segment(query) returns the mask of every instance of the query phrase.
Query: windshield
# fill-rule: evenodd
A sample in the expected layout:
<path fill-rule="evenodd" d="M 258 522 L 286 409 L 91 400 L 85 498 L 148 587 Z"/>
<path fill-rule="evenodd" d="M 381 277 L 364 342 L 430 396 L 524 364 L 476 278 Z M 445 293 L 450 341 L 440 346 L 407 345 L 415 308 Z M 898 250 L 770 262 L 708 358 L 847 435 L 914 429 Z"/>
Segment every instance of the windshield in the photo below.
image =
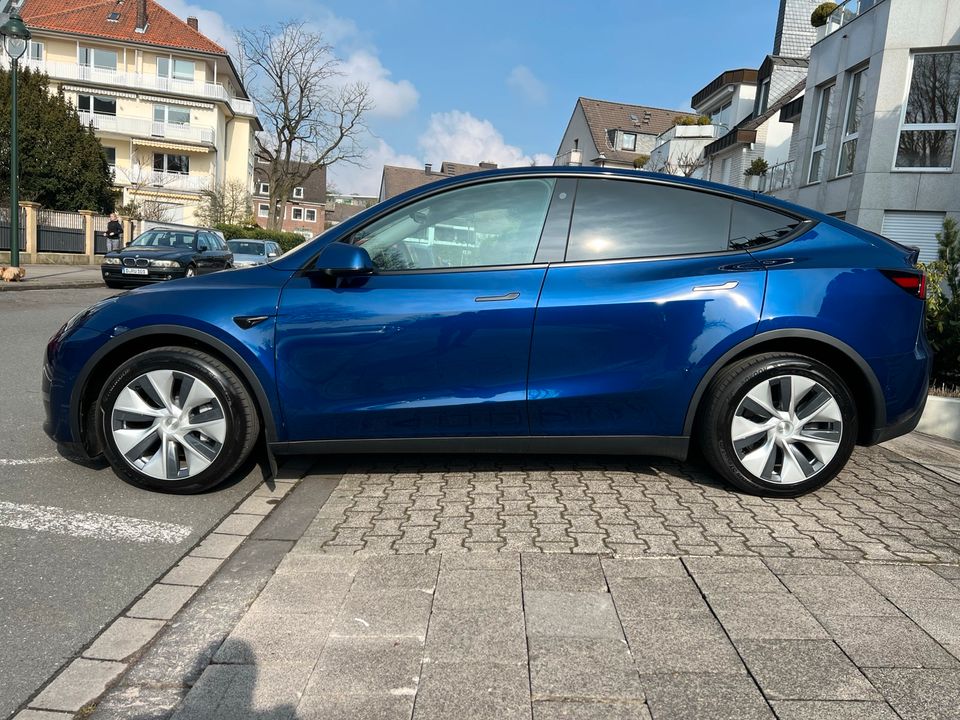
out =
<path fill-rule="evenodd" d="M 195 249 L 195 234 L 191 231 L 165 230 L 158 229 L 145 232 L 135 239 L 130 246 L 147 247 L 168 247 L 172 249 Z"/>
<path fill-rule="evenodd" d="M 227 242 L 231 251 L 236 254 L 264 256 L 264 243 L 259 241 L 239 240 L 231 240 Z"/>

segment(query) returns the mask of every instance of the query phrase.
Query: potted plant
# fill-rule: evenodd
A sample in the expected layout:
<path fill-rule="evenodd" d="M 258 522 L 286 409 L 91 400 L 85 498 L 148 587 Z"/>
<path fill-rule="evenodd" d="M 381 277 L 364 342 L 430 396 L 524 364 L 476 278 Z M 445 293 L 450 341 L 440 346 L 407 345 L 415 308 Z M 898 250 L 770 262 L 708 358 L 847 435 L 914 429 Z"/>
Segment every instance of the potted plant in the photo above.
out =
<path fill-rule="evenodd" d="M 834 12 L 838 5 L 834 2 L 823 2 L 815 8 L 811 16 L 811 25 L 816 28 L 820 28 L 826 24 L 830 15 Z"/>

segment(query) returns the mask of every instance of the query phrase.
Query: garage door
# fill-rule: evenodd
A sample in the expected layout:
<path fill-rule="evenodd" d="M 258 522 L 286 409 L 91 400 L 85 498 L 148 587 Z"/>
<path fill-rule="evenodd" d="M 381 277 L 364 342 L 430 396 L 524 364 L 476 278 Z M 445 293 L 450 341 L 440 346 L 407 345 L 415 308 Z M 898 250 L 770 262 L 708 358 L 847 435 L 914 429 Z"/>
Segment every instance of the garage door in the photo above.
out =
<path fill-rule="evenodd" d="M 945 213 L 925 212 L 885 211 L 881 234 L 903 245 L 920 248 L 919 261 L 924 262 L 930 262 L 936 260 L 938 256 L 938 242 L 935 234 L 941 231 Z"/>

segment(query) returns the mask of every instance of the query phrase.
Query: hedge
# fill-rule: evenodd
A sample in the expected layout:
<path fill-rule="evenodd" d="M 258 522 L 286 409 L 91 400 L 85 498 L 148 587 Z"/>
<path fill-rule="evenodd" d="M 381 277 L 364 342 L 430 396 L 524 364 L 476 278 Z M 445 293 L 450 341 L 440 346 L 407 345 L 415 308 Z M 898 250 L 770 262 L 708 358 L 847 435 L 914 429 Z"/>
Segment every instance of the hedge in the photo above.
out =
<path fill-rule="evenodd" d="M 304 237 L 297 233 L 270 230 L 257 226 L 250 226 L 227 224 L 219 224 L 214 227 L 223 233 L 226 240 L 239 238 L 250 239 L 270 240 L 278 242 L 284 252 L 291 250 L 306 241 Z"/>

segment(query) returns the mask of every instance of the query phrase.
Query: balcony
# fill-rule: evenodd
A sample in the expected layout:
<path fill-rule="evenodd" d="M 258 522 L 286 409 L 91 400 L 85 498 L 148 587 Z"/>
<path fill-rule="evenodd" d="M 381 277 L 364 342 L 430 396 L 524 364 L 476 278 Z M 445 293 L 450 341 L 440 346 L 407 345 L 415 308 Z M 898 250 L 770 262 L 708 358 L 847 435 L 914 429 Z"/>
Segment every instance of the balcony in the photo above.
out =
<path fill-rule="evenodd" d="M 768 168 L 766 174 L 759 177 L 759 192 L 771 194 L 781 190 L 793 187 L 794 164 L 795 160 L 790 160 L 785 162 L 777 164 Z"/>
<path fill-rule="evenodd" d="M 655 142 L 655 147 L 675 139 L 709 138 L 708 139 L 719 137 L 721 133 L 721 126 L 715 125 L 675 125 L 659 135 Z"/>
<path fill-rule="evenodd" d="M 556 156 L 553 165 L 556 166 L 582 166 L 582 151 L 578 149 L 574 149 Z"/>
<path fill-rule="evenodd" d="M 846 0 L 839 4 L 829 16 L 826 24 L 817 28 L 816 41 L 820 40 L 845 26 L 865 12 L 883 0 Z"/>
<path fill-rule="evenodd" d="M 80 112 L 79 116 L 84 125 L 92 124 L 95 130 L 102 132 L 106 132 L 137 136 L 158 138 L 211 145 L 215 145 L 215 130 L 211 127 L 158 122 L 154 122 L 148 119 L 108 115 L 96 113 Z"/>
<path fill-rule="evenodd" d="M 212 179 L 210 175 L 193 175 L 156 171 L 143 166 L 135 166 L 131 169 L 116 168 L 115 179 L 117 184 L 133 186 L 143 191 L 174 190 L 198 193 L 208 188 Z"/>
<path fill-rule="evenodd" d="M 150 91 L 220 101 L 226 103 L 235 114 L 256 117 L 256 111 L 253 103 L 248 100 L 229 96 L 224 86 L 218 83 L 194 82 L 161 77 L 153 75 L 86 66 L 78 63 L 41 61 L 29 59 L 21 59 L 21 66 L 45 73 L 53 79 L 83 82 L 112 87 L 121 87 L 144 91 Z M 0 66 L 8 70 L 10 61 L 4 52 L 0 62 Z"/>

